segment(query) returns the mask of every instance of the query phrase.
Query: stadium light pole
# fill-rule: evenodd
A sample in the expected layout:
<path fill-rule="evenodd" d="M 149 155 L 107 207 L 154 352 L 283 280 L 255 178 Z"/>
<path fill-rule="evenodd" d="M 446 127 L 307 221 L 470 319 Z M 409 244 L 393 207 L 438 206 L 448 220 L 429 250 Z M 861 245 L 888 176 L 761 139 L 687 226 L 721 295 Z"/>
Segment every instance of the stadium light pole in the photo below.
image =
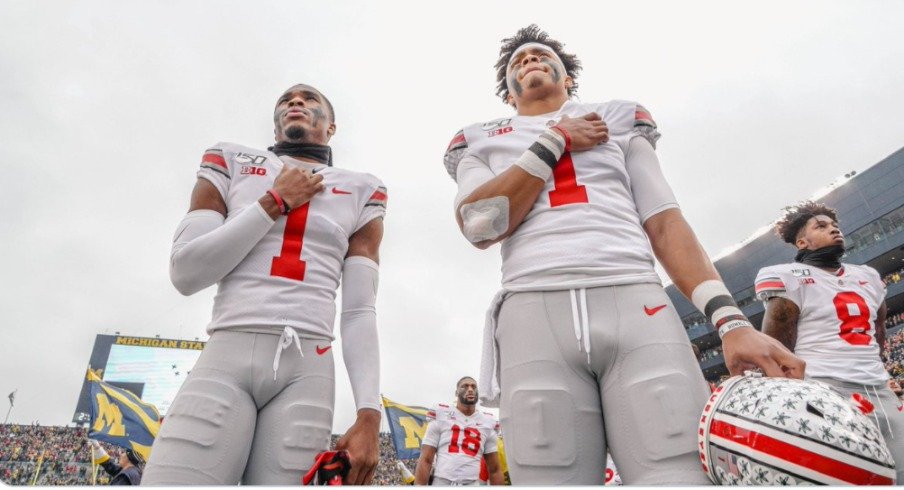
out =
<path fill-rule="evenodd" d="M 6 425 L 8 421 L 9 416 L 14 405 L 15 393 L 16 395 L 17 389 L 10 393 L 8 397 L 10 405 L 8 411 L 4 420 L 4 425 Z"/>

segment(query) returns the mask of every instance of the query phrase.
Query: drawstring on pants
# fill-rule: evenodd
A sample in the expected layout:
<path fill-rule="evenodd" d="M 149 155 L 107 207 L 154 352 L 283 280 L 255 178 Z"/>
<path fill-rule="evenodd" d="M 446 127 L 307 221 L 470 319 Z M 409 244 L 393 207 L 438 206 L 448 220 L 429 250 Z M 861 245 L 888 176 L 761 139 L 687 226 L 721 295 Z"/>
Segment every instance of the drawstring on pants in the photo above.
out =
<path fill-rule="evenodd" d="M 277 380 L 277 373 L 282 352 L 284 350 L 292 346 L 293 340 L 300 354 L 303 358 L 304 356 L 301 347 L 299 338 L 295 330 L 289 326 L 285 326 L 277 346 L 273 363 L 273 368 L 274 374 L 272 379 Z"/>
<path fill-rule="evenodd" d="M 574 330 L 578 345 L 578 350 L 584 350 L 586 354 L 588 363 L 590 363 L 590 354 L 591 350 L 588 312 L 586 294 L 586 288 L 576 289 L 569 290 L 571 299 L 572 313 Z M 580 309 L 578 306 L 578 301 L 580 301 Z"/>

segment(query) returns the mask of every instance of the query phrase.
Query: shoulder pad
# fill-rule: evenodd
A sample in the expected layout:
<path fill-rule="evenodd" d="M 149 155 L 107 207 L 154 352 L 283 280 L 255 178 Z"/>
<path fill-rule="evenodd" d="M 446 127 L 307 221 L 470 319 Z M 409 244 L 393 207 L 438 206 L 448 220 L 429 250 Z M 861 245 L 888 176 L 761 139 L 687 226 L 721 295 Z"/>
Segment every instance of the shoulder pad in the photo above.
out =
<path fill-rule="evenodd" d="M 444 165 L 447 172 L 453 180 L 456 180 L 457 167 L 467 150 L 468 145 L 464 134 L 464 130 L 459 130 L 452 139 L 447 147 L 444 157 Z"/>

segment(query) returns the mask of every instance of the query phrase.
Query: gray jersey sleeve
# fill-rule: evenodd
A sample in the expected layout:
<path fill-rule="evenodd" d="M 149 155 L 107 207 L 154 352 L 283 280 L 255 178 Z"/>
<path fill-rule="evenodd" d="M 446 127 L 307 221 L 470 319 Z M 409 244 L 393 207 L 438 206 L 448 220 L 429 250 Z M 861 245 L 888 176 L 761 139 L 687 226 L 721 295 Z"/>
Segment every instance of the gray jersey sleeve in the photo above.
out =
<path fill-rule="evenodd" d="M 652 145 L 648 139 L 641 137 L 635 137 L 630 140 L 625 157 L 626 167 L 630 180 L 632 195 L 642 223 L 657 214 L 668 209 L 679 207 L 677 200 L 662 172 L 658 158 Z"/>

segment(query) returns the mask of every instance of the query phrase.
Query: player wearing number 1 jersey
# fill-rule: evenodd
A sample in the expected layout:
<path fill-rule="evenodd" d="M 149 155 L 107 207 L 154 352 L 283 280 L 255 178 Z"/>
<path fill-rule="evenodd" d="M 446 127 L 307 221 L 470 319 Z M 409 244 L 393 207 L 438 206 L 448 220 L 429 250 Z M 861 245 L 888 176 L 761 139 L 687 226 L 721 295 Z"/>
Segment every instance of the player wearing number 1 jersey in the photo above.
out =
<path fill-rule="evenodd" d="M 349 451 L 351 469 L 344 483 L 365 485 L 371 481 L 378 458 L 378 434 L 380 422 L 379 363 L 375 308 L 378 252 L 382 236 L 387 191 L 375 176 L 333 167 L 329 142 L 336 129 L 333 107 L 325 96 L 313 87 L 298 84 L 281 95 L 274 110 L 276 146 L 263 150 L 222 142 L 205 151 L 188 214 L 175 232 L 170 271 L 173 284 L 186 296 L 218 283 L 206 347 L 176 397 L 155 441 L 143 483 L 153 485 L 225 485 L 244 484 L 297 485 L 314 461 L 315 454 L 329 448 L 334 404 L 333 330 L 336 293 L 341 281 L 343 294 L 341 319 L 342 347 L 356 405 L 358 419 L 336 445 Z"/>
<path fill-rule="evenodd" d="M 487 315 L 481 376 L 483 401 L 489 407 L 498 402 L 512 484 L 603 484 L 607 444 L 626 484 L 705 484 L 709 481 L 698 465 L 695 431 L 700 410 L 709 394 L 683 326 L 654 272 L 654 254 L 679 289 L 719 328 L 730 369 L 734 372 L 759 365 L 770 375 L 802 376 L 802 363 L 778 342 L 756 331 L 737 307 L 681 213 L 653 150 L 660 133 L 649 111 L 635 102 L 580 103 L 571 99 L 580 65 L 576 57 L 563 51 L 563 45 L 533 25 L 504 40 L 497 66 L 498 94 L 517 111 L 512 116 L 467 126 L 454 137 L 445 154 L 445 167 L 458 185 L 454 213 L 464 236 L 479 249 L 502 242 L 502 287 Z"/>
<path fill-rule="evenodd" d="M 422 442 L 421 451 L 416 470 L 415 484 L 427 484 L 432 469 L 434 475 L 432 485 L 478 485 L 481 468 L 481 461 L 485 459 L 490 485 L 503 485 L 504 479 L 499 458 L 497 443 L 498 424 L 493 414 L 477 411 L 478 392 L 476 381 L 470 377 L 463 377 L 457 384 L 456 392 L 457 402 L 454 407 L 444 404 L 439 404 L 427 414 L 429 424 Z"/>
<path fill-rule="evenodd" d="M 776 338 L 806 361 L 805 377 L 829 383 L 847 397 L 857 394 L 876 408 L 870 415 L 876 421 L 896 462 L 897 481 L 904 482 L 904 416 L 901 412 L 901 403 L 886 383 L 889 377 L 882 361 L 882 350 L 885 344 L 886 296 L 885 286 L 877 271 L 869 266 L 840 263 L 845 250 L 844 237 L 839 228 L 835 211 L 819 203 L 805 202 L 789 208 L 776 225 L 776 232 L 784 241 L 797 247 L 798 251 L 794 262 L 761 268 L 757 276 L 755 288 L 757 297 L 767 304 L 763 322 L 763 332 Z"/>

